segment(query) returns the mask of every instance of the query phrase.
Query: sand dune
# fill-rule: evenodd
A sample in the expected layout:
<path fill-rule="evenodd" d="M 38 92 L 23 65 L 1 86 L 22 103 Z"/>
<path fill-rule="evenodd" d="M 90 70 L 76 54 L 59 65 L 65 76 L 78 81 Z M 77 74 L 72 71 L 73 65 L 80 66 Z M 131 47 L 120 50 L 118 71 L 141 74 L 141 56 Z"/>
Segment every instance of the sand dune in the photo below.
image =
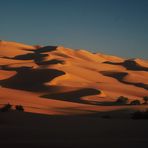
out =
<path fill-rule="evenodd" d="M 6 56 L 12 57 L 20 54 L 24 54 L 29 52 L 28 49 L 32 50 L 36 48 L 35 47 L 19 43 L 13 42 L 11 42 L 3 41 L 1 39 L 0 44 L 0 57 L 4 57 L 4 56 L 8 57 Z"/>
<path fill-rule="evenodd" d="M 72 108 L 78 108 L 70 112 L 69 110 L 68 114 L 81 112 L 86 113 L 93 111 L 109 110 L 123 108 L 123 106 L 116 107 L 100 106 L 100 102 L 106 102 L 115 101 L 118 96 L 126 96 L 131 100 L 138 99 L 142 102 L 142 96 L 148 96 L 148 61 L 140 59 L 124 59 L 119 57 L 107 55 L 99 53 L 92 53 L 85 50 L 75 50 L 59 46 L 47 46 L 43 47 L 39 46 L 30 46 L 14 42 L 0 41 L 0 94 L 1 92 L 0 104 L 10 103 L 15 104 L 21 104 L 25 106 L 26 111 L 50 114 L 63 114 L 61 110 L 57 111 L 57 106 L 63 109 Z M 30 107 L 38 108 L 38 112 Z M 4 93 L 9 92 L 8 95 Z"/>

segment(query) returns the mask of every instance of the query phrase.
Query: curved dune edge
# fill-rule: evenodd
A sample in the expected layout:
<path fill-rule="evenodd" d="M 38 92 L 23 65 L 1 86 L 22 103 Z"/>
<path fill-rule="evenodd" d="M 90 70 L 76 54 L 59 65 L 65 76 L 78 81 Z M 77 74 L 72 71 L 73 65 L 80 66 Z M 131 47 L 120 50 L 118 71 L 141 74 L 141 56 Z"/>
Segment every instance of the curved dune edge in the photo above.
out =
<path fill-rule="evenodd" d="M 146 106 L 102 106 L 85 104 L 70 102 L 57 100 L 51 99 L 47 99 L 38 97 L 38 94 L 24 91 L 20 90 L 11 89 L 5 88 L 0 88 L 0 92 L 2 95 L 3 96 L 0 101 L 0 107 L 4 104 L 8 103 L 8 102 L 12 104 L 14 106 L 18 104 L 19 104 L 23 105 L 26 112 L 30 112 L 42 114 L 53 115 L 73 115 L 90 114 L 98 112 L 111 111 L 115 110 L 128 109 L 136 110 L 137 109 L 143 110 L 148 107 Z M 16 94 L 18 95 L 13 95 Z"/>
<path fill-rule="evenodd" d="M 130 101 L 136 99 L 137 99 L 143 102 L 143 97 L 148 95 L 148 61 L 140 59 L 124 59 L 119 57 L 96 53 L 95 54 L 85 50 L 75 50 L 59 46 L 32 46 L 14 42 L 0 41 L 0 91 L 1 95 L 0 104 L 9 103 L 14 104 L 22 104 L 26 109 L 26 111 L 47 114 L 71 114 L 92 113 L 98 111 L 112 110 L 117 109 L 135 107 L 127 106 L 103 106 L 104 102 L 110 102 L 115 101 L 117 97 L 122 96 L 128 97 Z M 142 106 L 138 108 L 146 108 Z"/>
<path fill-rule="evenodd" d="M 134 82 L 127 81 L 127 78 L 125 81 L 125 77 L 128 77 L 128 73 L 124 72 L 120 72 L 108 71 L 101 71 L 100 73 L 106 76 L 112 77 L 116 79 L 120 82 L 127 84 L 137 86 L 135 87 L 140 87 L 145 89 L 148 90 L 148 84 L 143 83 L 139 82 L 138 83 Z"/>

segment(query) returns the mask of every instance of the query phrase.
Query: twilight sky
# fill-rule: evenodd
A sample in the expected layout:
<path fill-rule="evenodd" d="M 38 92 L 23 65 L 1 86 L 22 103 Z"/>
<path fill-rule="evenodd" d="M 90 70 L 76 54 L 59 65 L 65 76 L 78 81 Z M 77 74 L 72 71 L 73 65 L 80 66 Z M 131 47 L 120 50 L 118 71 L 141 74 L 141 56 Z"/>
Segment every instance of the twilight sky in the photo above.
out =
<path fill-rule="evenodd" d="M 0 0 L 0 39 L 21 42 L 28 44 L 55 45 L 61 45 L 72 48 L 81 48 L 89 50 L 93 52 L 98 52 L 132 58 L 137 57 L 148 59 L 148 0 Z"/>

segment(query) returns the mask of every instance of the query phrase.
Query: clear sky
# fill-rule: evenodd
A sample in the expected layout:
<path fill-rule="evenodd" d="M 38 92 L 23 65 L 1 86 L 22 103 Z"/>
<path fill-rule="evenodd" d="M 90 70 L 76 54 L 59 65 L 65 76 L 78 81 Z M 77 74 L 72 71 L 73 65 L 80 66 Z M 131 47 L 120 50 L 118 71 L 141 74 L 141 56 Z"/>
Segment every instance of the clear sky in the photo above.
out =
<path fill-rule="evenodd" d="M 72 48 L 81 48 L 89 50 L 93 52 L 98 52 L 132 58 L 137 57 L 148 59 L 148 0 L 0 0 L 0 39 L 21 42 L 28 44 L 55 45 L 61 45 Z"/>

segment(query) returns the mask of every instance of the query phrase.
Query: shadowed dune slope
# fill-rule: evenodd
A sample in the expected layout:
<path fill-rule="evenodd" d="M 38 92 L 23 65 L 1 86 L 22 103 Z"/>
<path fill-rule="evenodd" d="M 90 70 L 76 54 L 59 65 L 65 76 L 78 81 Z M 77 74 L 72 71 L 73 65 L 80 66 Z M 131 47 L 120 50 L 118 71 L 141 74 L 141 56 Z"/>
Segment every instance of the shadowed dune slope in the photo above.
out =
<path fill-rule="evenodd" d="M 81 89 L 73 91 L 72 91 L 61 93 L 55 93 L 43 96 L 43 97 L 55 99 L 60 100 L 73 102 L 84 103 L 88 103 L 84 100 L 80 99 L 82 97 L 92 95 L 96 95 L 101 93 L 100 91 L 95 89 L 89 88 L 83 88 L 85 89 Z"/>
<path fill-rule="evenodd" d="M 35 91 L 39 91 L 48 90 L 48 86 L 44 85 L 45 82 L 49 82 L 54 78 L 64 74 L 64 72 L 58 70 L 50 69 L 31 69 L 27 68 L 25 69 L 22 67 L 18 69 L 14 69 L 17 71 L 17 74 L 7 79 L 1 80 L 0 83 L 1 86 L 10 88 L 26 90 Z"/>
<path fill-rule="evenodd" d="M 62 108 L 71 108 L 71 107 L 79 109 L 81 108 L 81 105 L 88 110 L 91 108 L 90 110 L 98 110 L 103 108 L 99 106 L 100 102 L 110 102 L 115 101 L 117 97 L 122 96 L 128 97 L 130 101 L 137 99 L 142 102 L 144 96 L 148 96 L 148 61 L 140 59 L 124 59 L 119 57 L 107 55 L 99 53 L 92 53 L 88 51 L 82 49 L 76 50 L 71 49 L 60 46 L 47 46 L 43 47 L 39 46 L 32 46 L 14 42 L 0 41 L 0 91 L 1 95 L 0 104 L 5 103 L 16 103 L 20 104 L 25 105 L 28 100 L 24 98 L 20 98 L 20 96 L 28 96 L 29 102 L 27 102 L 27 106 L 30 103 L 35 107 L 39 107 L 41 103 L 48 110 L 47 114 L 54 114 L 57 106 L 59 106 Z M 7 94 L 3 92 L 11 92 Z M 27 109 L 25 110 L 29 111 L 32 109 Z M 34 103 L 36 99 L 38 102 Z M 53 103 L 51 106 L 51 102 Z"/>

